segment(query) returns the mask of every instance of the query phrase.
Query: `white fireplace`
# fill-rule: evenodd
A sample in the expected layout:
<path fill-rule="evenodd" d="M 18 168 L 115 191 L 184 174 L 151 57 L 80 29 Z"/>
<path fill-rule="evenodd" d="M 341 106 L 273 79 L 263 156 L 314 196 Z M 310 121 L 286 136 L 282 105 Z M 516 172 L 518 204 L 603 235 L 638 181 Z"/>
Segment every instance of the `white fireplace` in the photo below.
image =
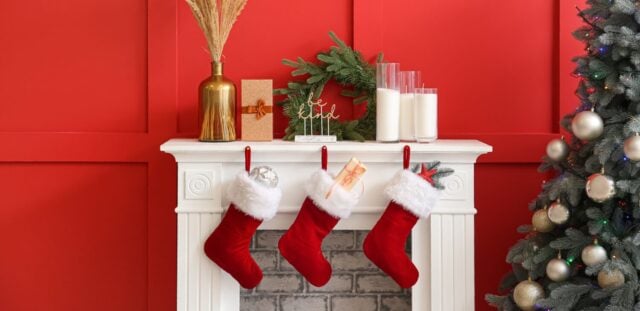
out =
<path fill-rule="evenodd" d="M 178 225 L 177 280 L 177 311 L 239 311 L 240 291 L 238 283 L 207 258 L 203 251 L 203 243 L 220 221 L 229 203 L 224 194 L 230 180 L 244 168 L 244 148 L 249 145 L 252 150 L 252 166 L 267 165 L 273 167 L 279 175 L 283 196 L 276 218 L 262 224 L 260 230 L 287 229 L 293 221 L 305 196 L 303 184 L 315 170 L 320 168 L 321 144 L 303 144 L 279 141 L 264 142 L 201 143 L 191 139 L 172 139 L 161 146 L 162 151 L 172 154 L 178 163 L 177 202 Z M 413 311 L 474 310 L 474 179 L 474 165 L 478 156 L 493 150 L 490 146 L 475 140 L 440 140 L 429 144 L 411 144 L 411 163 L 439 160 L 444 166 L 453 168 L 456 172 L 442 181 L 447 187 L 429 219 L 419 221 L 412 231 L 412 259 L 420 273 L 420 278 L 412 290 L 412 307 Z M 382 191 L 385 185 L 402 166 L 402 152 L 404 144 L 341 142 L 328 145 L 329 171 L 336 173 L 352 157 L 356 157 L 369 168 L 363 180 L 365 190 L 351 217 L 339 222 L 335 230 L 370 230 L 388 203 Z"/>

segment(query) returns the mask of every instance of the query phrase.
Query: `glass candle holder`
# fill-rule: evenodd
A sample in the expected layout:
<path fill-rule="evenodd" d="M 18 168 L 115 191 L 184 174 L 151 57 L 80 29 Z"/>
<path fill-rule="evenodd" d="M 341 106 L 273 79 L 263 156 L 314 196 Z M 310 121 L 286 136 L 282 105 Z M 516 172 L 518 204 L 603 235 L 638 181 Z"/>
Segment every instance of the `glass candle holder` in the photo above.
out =
<path fill-rule="evenodd" d="M 380 142 L 399 142 L 400 100 L 400 87 L 398 82 L 399 63 L 378 63 L 376 69 L 376 83 L 377 87 L 376 94 L 376 140 Z"/>
<path fill-rule="evenodd" d="M 415 141 L 415 116 L 414 112 L 415 88 L 418 83 L 417 79 L 419 75 L 419 72 L 413 71 L 400 71 L 399 75 L 400 93 L 400 106 L 399 137 L 400 141 Z"/>
<path fill-rule="evenodd" d="M 415 96 L 414 108 L 415 114 L 415 134 L 417 142 L 432 142 L 436 140 L 438 135 L 438 90 L 434 88 L 417 88 Z"/>

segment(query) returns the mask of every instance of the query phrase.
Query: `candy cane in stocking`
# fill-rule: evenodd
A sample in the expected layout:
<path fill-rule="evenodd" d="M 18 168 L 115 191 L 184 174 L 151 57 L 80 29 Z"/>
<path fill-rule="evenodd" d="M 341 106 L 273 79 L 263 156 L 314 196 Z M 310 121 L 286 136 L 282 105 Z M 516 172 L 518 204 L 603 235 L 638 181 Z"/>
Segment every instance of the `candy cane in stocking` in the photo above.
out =
<path fill-rule="evenodd" d="M 227 195 L 231 203 L 221 222 L 205 243 L 204 250 L 207 256 L 221 268 L 237 280 L 243 288 L 254 288 L 259 284 L 263 276 L 261 269 L 250 255 L 249 246 L 251 238 L 259 226 L 264 220 L 268 220 L 275 216 L 281 196 L 281 190 L 276 187 L 269 187 L 249 177 L 250 159 L 251 151 L 248 146 L 245 150 L 245 171 L 238 174 L 228 189 Z"/>
<path fill-rule="evenodd" d="M 423 164 L 421 173 L 416 174 L 409 170 L 409 161 L 410 151 L 409 147 L 405 145 L 404 154 L 404 169 L 397 173 L 385 189 L 385 194 L 391 200 L 381 217 L 365 239 L 363 246 L 365 255 L 377 266 L 387 274 L 403 288 L 408 288 L 414 285 L 418 280 L 419 272 L 405 252 L 406 241 L 412 229 L 419 219 L 428 217 L 440 194 L 440 190 L 433 187 L 432 177 L 437 170 L 427 170 Z"/>

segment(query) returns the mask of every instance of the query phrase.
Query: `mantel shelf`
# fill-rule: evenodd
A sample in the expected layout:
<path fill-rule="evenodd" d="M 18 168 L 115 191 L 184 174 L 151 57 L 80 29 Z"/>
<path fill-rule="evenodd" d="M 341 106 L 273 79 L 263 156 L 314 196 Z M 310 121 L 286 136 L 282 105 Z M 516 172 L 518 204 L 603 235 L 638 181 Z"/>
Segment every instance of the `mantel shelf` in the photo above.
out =
<path fill-rule="evenodd" d="M 300 143 L 278 140 L 267 142 L 238 141 L 219 143 L 210 143 L 200 142 L 195 139 L 172 139 L 161 146 L 161 150 L 174 156 L 178 162 L 209 162 L 212 156 L 216 157 L 216 162 L 242 162 L 245 158 L 237 155 L 250 145 L 255 160 L 259 161 L 280 162 L 289 162 L 293 160 L 300 162 L 310 162 L 317 161 L 317 154 L 323 144 L 317 143 Z M 337 155 L 336 161 L 344 161 L 345 157 L 356 156 L 364 161 L 373 162 L 396 162 L 402 159 L 395 154 L 402 152 L 404 146 L 409 144 L 413 155 L 419 155 L 435 157 L 444 157 L 449 162 L 469 162 L 473 163 L 478 156 L 492 151 L 492 147 L 477 140 L 438 140 L 432 143 L 394 143 L 360 142 L 341 142 L 325 144 L 329 150 L 331 161 L 331 155 Z M 421 158 L 415 160 L 427 160 Z"/>

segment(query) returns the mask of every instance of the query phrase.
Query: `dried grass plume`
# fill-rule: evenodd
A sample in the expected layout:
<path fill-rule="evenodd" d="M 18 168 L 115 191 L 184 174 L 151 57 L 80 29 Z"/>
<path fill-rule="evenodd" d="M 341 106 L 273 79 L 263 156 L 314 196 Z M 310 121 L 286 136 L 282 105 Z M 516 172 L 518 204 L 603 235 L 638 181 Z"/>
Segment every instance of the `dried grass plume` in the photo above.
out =
<path fill-rule="evenodd" d="M 185 0 L 191 9 L 194 16 L 205 36 L 210 54 L 213 61 L 220 62 L 223 48 L 228 38 L 230 32 L 234 24 L 248 0 Z"/>

